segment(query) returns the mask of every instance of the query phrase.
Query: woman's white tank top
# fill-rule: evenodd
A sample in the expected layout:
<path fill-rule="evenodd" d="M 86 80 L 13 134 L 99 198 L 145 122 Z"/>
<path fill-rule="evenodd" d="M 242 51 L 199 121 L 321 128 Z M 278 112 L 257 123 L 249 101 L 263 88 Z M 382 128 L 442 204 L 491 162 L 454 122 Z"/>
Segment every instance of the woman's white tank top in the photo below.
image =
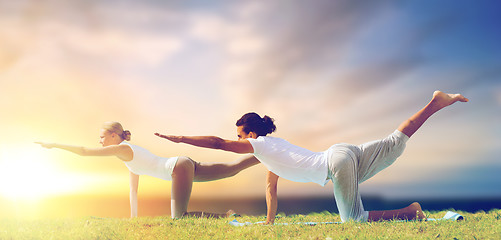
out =
<path fill-rule="evenodd" d="M 146 149 L 139 146 L 128 143 L 124 141 L 119 145 L 127 145 L 132 149 L 133 153 L 133 159 L 130 161 L 124 161 L 125 164 L 130 171 L 135 174 L 140 175 L 147 175 L 158 178 L 170 181 L 173 180 L 171 176 L 174 168 L 177 161 L 178 157 L 167 158 L 156 156 Z"/>

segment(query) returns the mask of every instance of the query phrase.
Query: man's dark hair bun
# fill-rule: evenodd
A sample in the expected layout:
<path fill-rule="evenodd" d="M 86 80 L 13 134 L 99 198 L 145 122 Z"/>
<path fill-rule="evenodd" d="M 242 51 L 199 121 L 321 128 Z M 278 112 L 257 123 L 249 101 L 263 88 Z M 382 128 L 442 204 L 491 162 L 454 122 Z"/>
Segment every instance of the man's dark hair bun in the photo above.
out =
<path fill-rule="evenodd" d="M 276 129 L 276 127 L 274 123 L 274 119 L 270 117 L 265 115 L 262 119 L 257 113 L 251 112 L 252 113 L 247 113 L 245 114 L 236 122 L 236 126 L 243 126 L 243 131 L 246 133 L 254 132 L 259 136 L 265 136 L 268 134 L 273 133 Z"/>
<path fill-rule="evenodd" d="M 264 131 L 266 128 L 266 134 L 268 134 L 273 133 L 276 129 L 276 127 L 274 123 L 274 119 L 266 115 L 263 118 L 263 123 Z"/>

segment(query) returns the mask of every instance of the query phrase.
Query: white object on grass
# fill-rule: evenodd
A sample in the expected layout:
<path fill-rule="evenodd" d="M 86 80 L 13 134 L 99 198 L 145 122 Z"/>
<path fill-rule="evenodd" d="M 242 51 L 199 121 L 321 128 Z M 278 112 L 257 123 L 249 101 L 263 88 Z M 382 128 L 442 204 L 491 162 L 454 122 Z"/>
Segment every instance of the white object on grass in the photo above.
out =
<path fill-rule="evenodd" d="M 427 221 L 431 221 L 448 220 L 459 221 L 464 220 L 464 217 L 458 213 L 450 211 L 448 211 L 444 216 L 444 217 L 437 219 L 432 218 L 428 218 Z"/>

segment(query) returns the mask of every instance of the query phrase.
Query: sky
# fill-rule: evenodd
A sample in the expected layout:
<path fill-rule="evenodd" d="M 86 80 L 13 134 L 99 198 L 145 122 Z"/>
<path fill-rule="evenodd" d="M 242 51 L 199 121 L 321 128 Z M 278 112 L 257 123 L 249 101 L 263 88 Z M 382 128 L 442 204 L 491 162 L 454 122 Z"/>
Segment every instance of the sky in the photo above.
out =
<path fill-rule="evenodd" d="M 100 125 L 106 121 L 118 121 L 133 134 L 131 143 L 143 146 L 159 156 L 187 156 L 202 162 L 232 161 L 240 155 L 167 142 L 154 136 L 155 132 L 177 135 L 213 135 L 236 140 L 236 120 L 245 113 L 254 112 L 274 118 L 278 129 L 273 135 L 314 151 L 323 151 L 338 142 L 360 144 L 387 136 L 403 121 L 427 104 L 434 90 L 463 94 L 471 100 L 467 103 L 456 104 L 436 114 L 411 138 L 403 155 L 392 166 L 360 185 L 362 195 L 376 195 L 389 198 L 438 197 L 501 197 L 501 65 L 501 32 L 499 28 L 501 3 L 493 0 L 469 1 L 284 1 L 105 1 L 22 0 L 0 2 L 0 170 L 0 198 L 16 201 L 36 201 L 43 198 L 66 195 L 128 196 L 128 171 L 123 163 L 111 157 L 81 157 L 63 151 L 43 149 L 32 142 L 43 141 L 98 147 Z M 215 182 L 194 184 L 192 196 L 197 198 L 238 197 L 264 197 L 265 168 L 259 165 L 244 171 L 235 177 Z M 324 187 L 311 183 L 295 183 L 281 178 L 279 185 L 279 196 L 332 196 L 332 182 Z M 140 196 L 169 197 L 171 183 L 145 176 L 140 180 Z"/>

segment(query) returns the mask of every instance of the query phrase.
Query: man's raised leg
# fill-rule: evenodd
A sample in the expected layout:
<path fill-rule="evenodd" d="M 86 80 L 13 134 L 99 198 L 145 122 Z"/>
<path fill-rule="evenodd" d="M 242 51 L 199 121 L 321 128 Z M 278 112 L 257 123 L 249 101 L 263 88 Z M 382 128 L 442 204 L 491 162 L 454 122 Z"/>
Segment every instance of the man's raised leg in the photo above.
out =
<path fill-rule="evenodd" d="M 440 91 L 435 91 L 431 100 L 426 106 L 401 124 L 398 128 L 399 131 L 410 137 L 422 126 L 427 119 L 440 110 L 456 102 L 468 102 L 469 100 L 460 94 L 447 94 Z M 415 202 L 405 208 L 392 210 L 374 211 L 369 211 L 369 221 L 390 220 L 396 219 L 403 220 L 407 220 L 418 219 L 422 220 L 426 218 L 419 203 Z"/>
<path fill-rule="evenodd" d="M 468 102 L 469 100 L 460 94 L 447 94 L 440 91 L 435 91 L 432 99 L 426 106 L 411 117 L 402 123 L 397 129 L 409 137 L 410 137 L 422 126 L 427 119 L 435 113 L 443 108 L 448 106 L 458 101 L 463 102 Z"/>

